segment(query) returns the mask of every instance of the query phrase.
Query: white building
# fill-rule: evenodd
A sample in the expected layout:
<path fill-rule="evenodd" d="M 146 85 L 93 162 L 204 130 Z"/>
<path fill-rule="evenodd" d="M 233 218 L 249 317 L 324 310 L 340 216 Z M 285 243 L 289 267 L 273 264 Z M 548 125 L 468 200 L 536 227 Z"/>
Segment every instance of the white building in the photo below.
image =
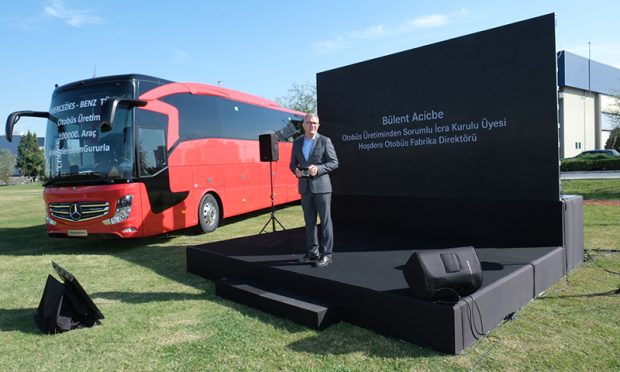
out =
<path fill-rule="evenodd" d="M 560 51 L 557 56 L 558 68 L 560 138 L 560 159 L 574 156 L 586 150 L 603 149 L 613 127 L 613 111 L 616 101 L 615 96 L 620 95 L 620 69 L 607 65 L 564 51 Z"/>

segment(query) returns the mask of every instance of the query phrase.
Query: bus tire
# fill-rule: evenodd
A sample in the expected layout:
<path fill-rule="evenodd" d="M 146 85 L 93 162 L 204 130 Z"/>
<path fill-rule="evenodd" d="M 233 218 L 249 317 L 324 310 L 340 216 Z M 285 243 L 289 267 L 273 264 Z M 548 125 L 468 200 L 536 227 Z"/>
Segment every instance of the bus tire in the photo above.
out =
<path fill-rule="evenodd" d="M 218 202 L 215 197 L 211 194 L 205 194 L 202 198 L 199 206 L 198 213 L 198 218 L 199 222 L 197 227 L 199 232 L 206 233 L 212 232 L 219 226 L 220 218 L 220 208 Z"/>

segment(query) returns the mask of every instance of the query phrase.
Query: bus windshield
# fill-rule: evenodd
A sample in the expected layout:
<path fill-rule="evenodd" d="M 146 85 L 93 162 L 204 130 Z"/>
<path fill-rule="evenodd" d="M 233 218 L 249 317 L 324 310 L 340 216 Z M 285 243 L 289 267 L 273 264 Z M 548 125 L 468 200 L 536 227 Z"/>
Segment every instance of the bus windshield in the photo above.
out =
<path fill-rule="evenodd" d="M 105 133 L 100 130 L 101 120 L 100 113 L 102 105 L 107 99 L 119 97 L 130 98 L 134 95 L 131 81 L 121 82 L 116 81 L 72 88 L 55 92 L 52 98 L 50 113 L 55 120 L 48 120 L 45 147 L 47 185 L 59 184 L 108 183 L 132 178 L 134 161 L 132 119 L 131 111 L 119 107 L 113 129 Z"/>

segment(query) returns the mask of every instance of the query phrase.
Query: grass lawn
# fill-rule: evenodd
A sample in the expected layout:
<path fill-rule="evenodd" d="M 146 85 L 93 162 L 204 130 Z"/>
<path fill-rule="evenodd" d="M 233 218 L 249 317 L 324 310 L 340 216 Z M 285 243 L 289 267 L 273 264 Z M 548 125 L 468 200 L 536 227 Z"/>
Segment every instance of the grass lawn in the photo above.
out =
<path fill-rule="evenodd" d="M 266 213 L 232 220 L 211 234 L 197 235 L 184 231 L 148 239 L 132 240 L 49 239 L 44 232 L 44 209 L 41 185 L 0 187 L 0 363 L 2 370 L 244 370 L 428 370 L 463 369 L 501 370 L 532 369 L 620 370 L 620 295 L 611 293 L 620 286 L 620 276 L 608 271 L 620 272 L 620 205 L 585 203 L 585 246 L 592 258 L 522 309 L 516 319 L 497 328 L 462 354 L 456 356 L 441 354 L 342 322 L 319 332 L 215 296 L 213 282 L 186 272 L 185 247 L 257 233 L 270 216 Z M 54 335 L 42 335 L 32 320 L 53 260 L 75 274 L 105 316 L 103 325 Z M 586 200 L 620 199 L 620 180 L 589 181 L 562 181 L 566 194 L 583 194 Z M 303 225 L 300 206 L 292 206 L 278 210 L 278 219 L 288 228 Z"/>

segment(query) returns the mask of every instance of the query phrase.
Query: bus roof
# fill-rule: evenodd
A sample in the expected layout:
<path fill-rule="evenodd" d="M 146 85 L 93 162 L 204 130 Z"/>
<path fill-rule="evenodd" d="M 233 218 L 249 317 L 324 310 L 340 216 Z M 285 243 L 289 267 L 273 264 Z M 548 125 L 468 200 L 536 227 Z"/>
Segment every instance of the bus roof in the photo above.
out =
<path fill-rule="evenodd" d="M 305 113 L 285 108 L 270 100 L 254 95 L 234 90 L 212 85 L 196 83 L 171 83 L 152 89 L 138 98 L 149 101 L 173 94 L 183 93 L 187 93 L 195 95 L 207 95 L 216 96 L 232 100 L 291 113 L 298 115 L 305 116 Z"/>
<path fill-rule="evenodd" d="M 197 83 L 179 83 L 164 79 L 148 75 L 132 73 L 132 74 L 113 75 L 86 79 L 73 82 L 57 87 L 55 91 L 71 89 L 81 86 L 106 82 L 135 80 L 152 82 L 161 85 L 141 95 L 139 99 L 150 100 L 158 99 L 171 94 L 185 93 L 216 96 L 255 105 L 287 112 L 298 115 L 305 116 L 305 113 L 285 108 L 270 100 L 254 95 L 217 86 Z"/>
<path fill-rule="evenodd" d="M 92 78 L 80 80 L 73 82 L 65 84 L 56 88 L 57 91 L 60 90 L 72 89 L 80 86 L 100 83 L 102 82 L 125 81 L 137 80 L 142 81 L 147 81 L 160 84 L 168 84 L 173 82 L 171 81 L 152 76 L 132 73 L 133 74 L 112 75 Z"/>

